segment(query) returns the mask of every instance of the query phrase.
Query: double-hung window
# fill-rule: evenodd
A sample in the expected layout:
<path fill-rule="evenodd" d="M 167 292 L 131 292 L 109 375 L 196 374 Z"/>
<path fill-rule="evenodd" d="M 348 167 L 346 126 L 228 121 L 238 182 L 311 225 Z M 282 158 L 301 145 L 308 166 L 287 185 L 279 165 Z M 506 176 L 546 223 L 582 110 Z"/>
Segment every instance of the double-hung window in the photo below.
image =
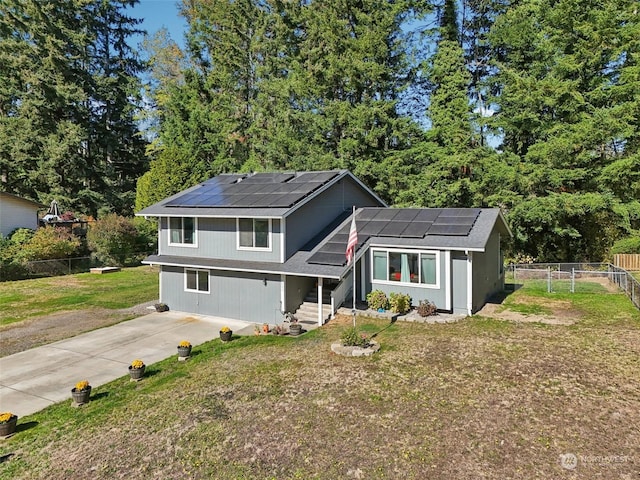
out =
<path fill-rule="evenodd" d="M 372 249 L 372 280 L 375 282 L 413 284 L 417 286 L 438 287 L 439 283 L 438 278 L 439 274 L 438 259 L 438 252 L 408 251 L 388 249 Z"/>
<path fill-rule="evenodd" d="M 169 217 L 169 245 L 179 245 L 196 246 L 196 219 L 192 217 Z"/>
<path fill-rule="evenodd" d="M 238 249 L 245 249 L 270 250 L 271 246 L 271 219 L 243 218 L 239 218 L 237 222 L 238 230 Z"/>
<path fill-rule="evenodd" d="M 209 273 L 207 270 L 185 269 L 185 290 L 188 291 L 204 293 L 209 293 Z"/>

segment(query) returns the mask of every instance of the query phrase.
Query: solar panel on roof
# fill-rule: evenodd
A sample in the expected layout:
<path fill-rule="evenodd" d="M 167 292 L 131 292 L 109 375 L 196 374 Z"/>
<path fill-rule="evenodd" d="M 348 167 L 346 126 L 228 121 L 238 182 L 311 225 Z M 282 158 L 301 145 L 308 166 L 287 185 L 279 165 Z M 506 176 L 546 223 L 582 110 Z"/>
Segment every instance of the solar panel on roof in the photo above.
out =
<path fill-rule="evenodd" d="M 313 263 L 327 265 L 343 266 L 346 262 L 345 253 L 343 252 L 339 254 L 337 253 L 328 253 L 320 251 L 317 252 L 309 258 L 308 263 Z"/>
<path fill-rule="evenodd" d="M 441 215 L 451 217 L 475 217 L 479 214 L 480 210 L 471 208 L 447 208 L 442 211 Z"/>
<path fill-rule="evenodd" d="M 241 183 L 283 183 L 293 178 L 296 175 L 292 173 L 282 173 L 276 172 L 274 173 L 257 173 L 242 179 Z"/>
<path fill-rule="evenodd" d="M 374 219 L 380 209 L 376 208 L 365 208 L 363 209 L 357 213 L 357 221 L 366 221 Z"/>
<path fill-rule="evenodd" d="M 429 230 L 427 235 L 445 235 L 460 236 L 464 236 L 468 235 L 472 227 L 471 225 L 439 225 L 433 224 Z"/>
<path fill-rule="evenodd" d="M 222 174 L 205 181 L 203 184 L 227 184 L 235 182 L 239 179 L 245 177 L 245 174 Z"/>
<path fill-rule="evenodd" d="M 369 235 L 374 236 L 378 235 L 381 230 L 387 226 L 388 222 L 384 221 L 368 221 L 363 227 L 357 231 Z"/>
<path fill-rule="evenodd" d="M 301 196 L 302 195 L 293 193 L 294 194 L 286 194 L 281 196 L 277 204 L 271 206 L 288 207 L 289 207 L 295 204 L 301 197 Z"/>
<path fill-rule="evenodd" d="M 403 232 L 410 224 L 409 222 L 399 222 L 394 220 L 394 221 L 388 223 L 378 234 L 380 236 L 401 237 Z"/>
<path fill-rule="evenodd" d="M 438 216 L 441 213 L 442 209 L 425 209 L 419 211 L 418 215 L 415 217 L 414 221 L 423 222 L 433 222 Z"/>
<path fill-rule="evenodd" d="M 394 218 L 395 221 L 410 221 L 414 220 L 417 215 L 418 215 L 419 211 L 418 209 L 400 209 L 397 214 Z"/>
<path fill-rule="evenodd" d="M 402 237 L 407 238 L 421 238 L 428 232 L 432 225 L 432 222 L 416 222 L 414 221 L 408 225 L 402 233 Z"/>
<path fill-rule="evenodd" d="M 344 256 L 346 249 L 346 244 L 341 242 L 336 242 L 330 241 L 323 245 L 320 251 L 328 253 L 342 253 Z"/>
<path fill-rule="evenodd" d="M 297 175 L 296 177 L 289 181 L 289 183 L 308 182 L 312 181 L 313 182 L 325 183 L 333 178 L 338 175 L 338 172 L 305 172 Z"/>
<path fill-rule="evenodd" d="M 389 221 L 391 220 L 398 214 L 399 210 L 395 209 L 380 209 L 375 217 L 376 222 L 377 221 Z"/>
<path fill-rule="evenodd" d="M 434 225 L 471 225 L 475 222 L 475 218 L 469 217 L 444 217 L 441 215 L 434 221 Z"/>

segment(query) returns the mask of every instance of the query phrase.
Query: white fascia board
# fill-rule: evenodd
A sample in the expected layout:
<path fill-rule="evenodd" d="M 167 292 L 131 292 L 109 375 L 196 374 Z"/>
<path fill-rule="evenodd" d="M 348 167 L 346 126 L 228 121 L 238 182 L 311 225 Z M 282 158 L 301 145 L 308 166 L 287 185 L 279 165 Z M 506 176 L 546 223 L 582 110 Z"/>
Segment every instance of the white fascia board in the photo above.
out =
<path fill-rule="evenodd" d="M 205 218 L 231 218 L 235 219 L 238 218 L 250 218 L 273 219 L 281 219 L 284 217 L 280 215 L 253 215 L 255 214 L 247 215 L 236 214 L 228 215 L 215 215 L 201 214 L 197 215 L 191 214 L 187 215 L 183 214 L 169 214 L 163 213 L 156 215 L 140 215 L 136 214 L 137 216 L 154 217 L 182 217 Z"/>

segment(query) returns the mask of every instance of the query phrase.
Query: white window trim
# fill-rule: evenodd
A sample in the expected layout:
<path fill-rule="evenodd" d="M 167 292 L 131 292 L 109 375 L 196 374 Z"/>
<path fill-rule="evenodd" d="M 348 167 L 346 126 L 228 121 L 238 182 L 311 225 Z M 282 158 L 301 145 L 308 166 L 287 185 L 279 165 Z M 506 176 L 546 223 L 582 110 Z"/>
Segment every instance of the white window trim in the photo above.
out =
<path fill-rule="evenodd" d="M 209 270 L 192 268 L 184 268 L 184 291 L 189 292 L 205 294 L 210 294 L 210 286 L 211 282 Z M 198 281 L 198 273 L 202 272 L 206 272 L 208 277 L 207 286 L 207 290 L 191 289 L 188 288 L 188 284 L 187 280 L 188 272 L 196 272 L 196 278 Z M 199 287 L 199 280 L 198 285 Z"/>
<path fill-rule="evenodd" d="M 429 289 L 440 289 L 440 257 L 441 251 L 435 250 L 423 250 L 401 249 L 382 247 L 372 247 L 370 250 L 370 276 L 372 284 L 388 285 L 395 286 L 399 285 L 409 287 Z M 390 252 L 395 253 L 429 254 L 435 254 L 436 264 L 436 284 L 430 284 L 394 281 L 374 279 L 374 268 L 373 259 L 374 251 L 382 251 L 387 253 L 387 267 L 388 265 L 388 255 Z M 421 262 L 418 262 L 419 269 L 421 269 Z"/>
<path fill-rule="evenodd" d="M 273 244 L 272 233 L 272 219 L 270 218 L 243 217 L 238 217 L 236 220 L 236 246 L 237 250 L 252 251 L 266 251 L 271 252 Z M 258 220 L 268 220 L 268 247 L 248 247 L 240 245 L 240 227 L 239 223 L 241 218 L 245 219 Z M 255 222 L 254 224 L 253 230 L 254 240 L 255 244 Z"/>
<path fill-rule="evenodd" d="M 194 243 L 175 243 L 171 241 L 171 218 L 180 218 L 182 225 L 182 229 L 184 234 L 184 217 L 167 217 L 167 222 L 168 246 L 174 246 L 192 248 L 198 248 L 198 217 L 186 217 L 189 218 L 193 218 L 194 222 Z"/>

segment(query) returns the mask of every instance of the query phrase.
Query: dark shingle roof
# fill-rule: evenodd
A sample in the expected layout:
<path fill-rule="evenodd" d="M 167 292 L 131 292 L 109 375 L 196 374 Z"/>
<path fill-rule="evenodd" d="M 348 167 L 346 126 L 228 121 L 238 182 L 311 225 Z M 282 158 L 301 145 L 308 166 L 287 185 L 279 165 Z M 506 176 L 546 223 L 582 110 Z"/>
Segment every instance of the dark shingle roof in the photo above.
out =
<path fill-rule="evenodd" d="M 245 216 L 278 218 L 286 215 L 336 182 L 347 176 L 360 183 L 348 170 L 333 170 L 331 171 L 305 172 L 283 172 L 244 174 L 223 174 L 210 179 L 142 210 L 136 215 L 145 216 L 171 216 L 230 217 Z M 374 198 L 375 194 L 361 184 Z M 385 205 L 379 198 L 380 205 Z"/>

